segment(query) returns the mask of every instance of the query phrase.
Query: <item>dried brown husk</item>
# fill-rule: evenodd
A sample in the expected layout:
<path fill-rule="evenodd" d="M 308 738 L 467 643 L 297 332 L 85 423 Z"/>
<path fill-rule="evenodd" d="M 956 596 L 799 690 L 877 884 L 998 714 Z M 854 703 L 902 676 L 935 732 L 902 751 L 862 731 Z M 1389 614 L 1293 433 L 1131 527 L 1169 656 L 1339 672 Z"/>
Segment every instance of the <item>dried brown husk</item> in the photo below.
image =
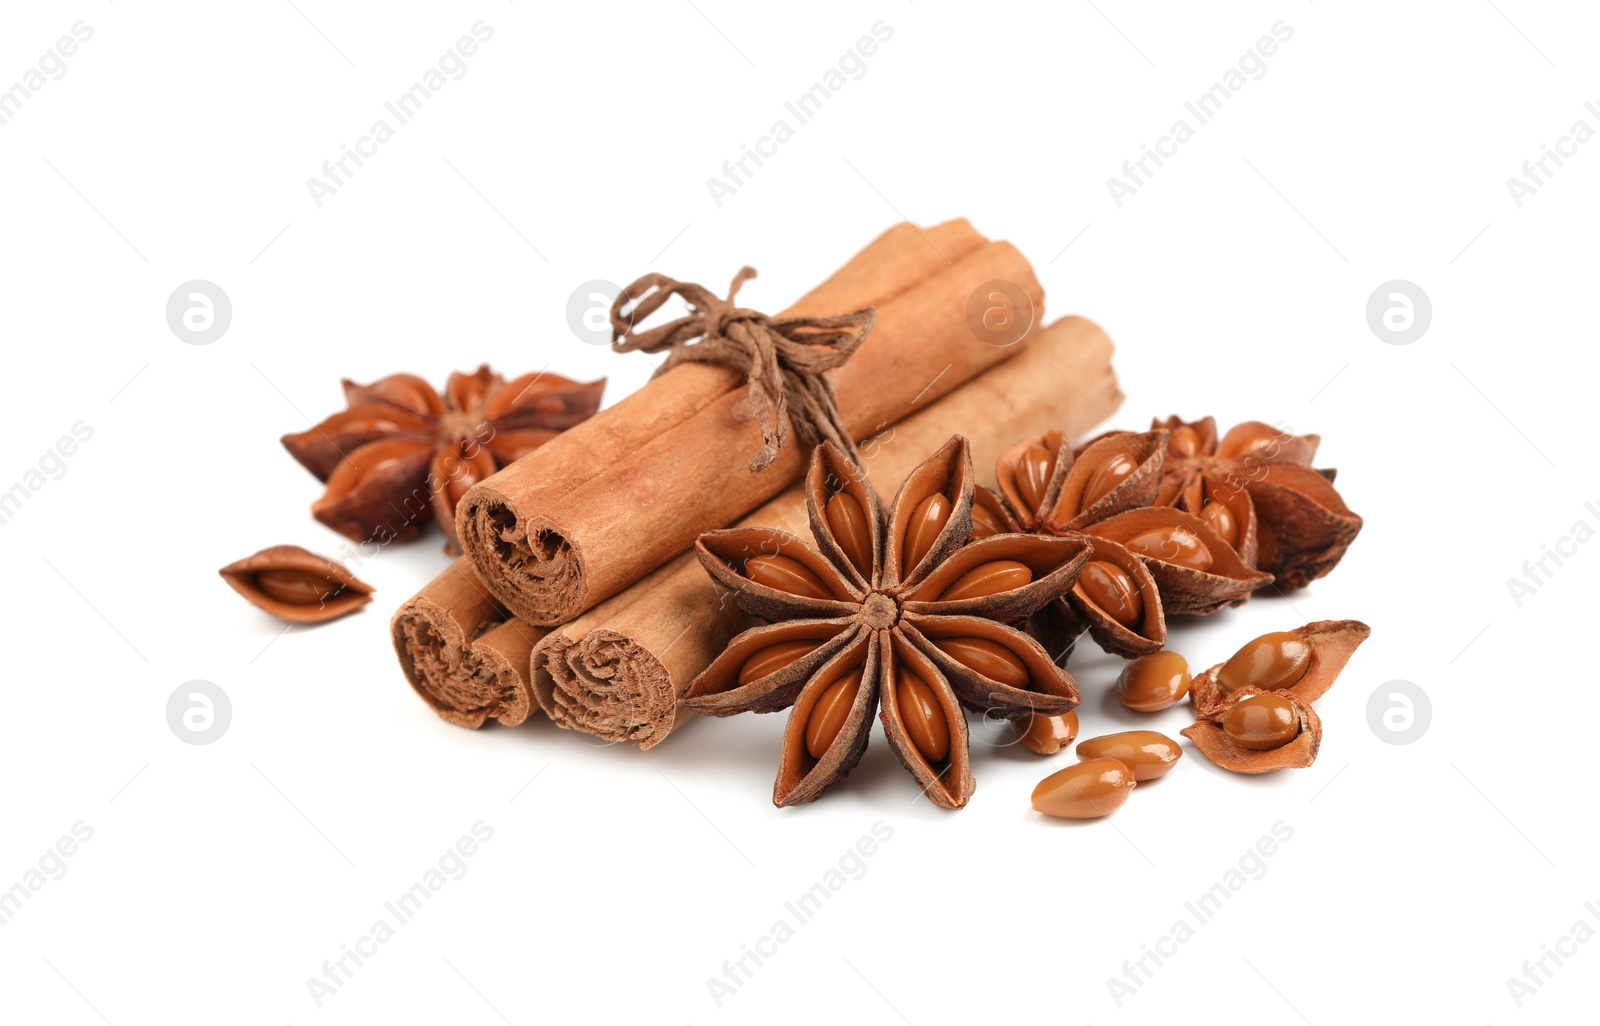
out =
<path fill-rule="evenodd" d="M 1073 638 L 1085 628 L 1103 650 L 1130 659 L 1157 651 L 1166 645 L 1165 609 L 1157 581 L 1143 559 L 1120 544 L 1107 538 L 1090 537 L 1090 561 L 1110 563 L 1127 573 L 1138 589 L 1143 604 L 1143 616 L 1138 630 L 1125 626 L 1094 603 L 1079 582 L 1058 604 L 1063 624 L 1061 631 L 1071 631 Z"/>
<path fill-rule="evenodd" d="M 1055 661 L 1036 639 L 986 618 L 962 616 L 919 617 L 908 613 L 902 624 L 905 639 L 938 666 L 964 707 L 986 715 L 995 714 L 1007 719 L 1021 719 L 1036 713 L 1051 715 L 1066 713 L 1080 705 L 1080 696 L 1075 680 L 1055 665 Z M 1009 650 L 1027 669 L 1031 683 L 1037 683 L 1043 691 L 1016 688 L 982 674 L 938 647 L 937 641 L 966 637 L 983 639 Z"/>
<path fill-rule="evenodd" d="M 1138 555 L 1150 571 L 1160 589 L 1164 611 L 1168 615 L 1207 615 L 1227 606 L 1238 606 L 1248 600 L 1254 590 L 1270 582 L 1270 575 L 1253 569 L 1198 516 L 1172 507 L 1148 507 L 1128 511 L 1090 526 L 1086 532 L 1093 538 L 1104 538 L 1121 544 L 1146 530 L 1177 527 L 1188 530 L 1200 538 L 1210 551 L 1213 561 L 1209 570 L 1200 571 L 1151 556 Z"/>
<path fill-rule="evenodd" d="M 294 545 L 279 545 L 264 549 L 221 568 L 218 572 L 232 588 L 255 606 L 280 619 L 294 624 L 310 624 L 326 622 L 359 610 L 370 602 L 374 589 L 356 577 L 341 564 Z M 256 577 L 262 572 L 272 570 L 292 570 L 313 574 L 337 586 L 339 590 L 316 605 L 290 603 L 274 598 L 259 587 Z"/>
<path fill-rule="evenodd" d="M 890 632 L 879 632 L 880 645 L 892 648 L 895 665 L 904 666 L 926 683 L 937 699 L 945 717 L 950 740 L 948 757 L 938 766 L 931 764 L 910 739 L 903 724 L 889 665 L 886 660 L 879 668 L 880 718 L 892 751 L 923 788 L 923 792 L 934 804 L 946 809 L 958 809 L 965 805 L 975 790 L 975 780 L 971 772 L 968 730 L 964 711 L 952 683 L 930 659 L 906 638 Z"/>
<path fill-rule="evenodd" d="M 1287 768 L 1304 768 L 1313 764 L 1318 753 L 1322 736 L 1322 723 L 1308 701 L 1299 700 L 1289 691 L 1264 692 L 1254 687 L 1247 687 L 1234 694 L 1214 719 L 1200 719 L 1180 732 L 1194 743 L 1197 749 L 1215 764 L 1230 771 L 1243 774 L 1260 774 Z M 1243 748 L 1235 743 L 1220 726 L 1222 718 L 1233 705 L 1248 697 L 1262 694 L 1276 694 L 1286 696 L 1293 702 L 1299 718 L 1300 730 L 1296 737 L 1278 748 L 1260 751 Z"/>
<path fill-rule="evenodd" d="M 814 801 L 833 783 L 847 775 L 861 759 L 869 741 L 873 714 L 877 710 L 883 658 L 882 641 L 878 634 L 864 632 L 862 636 L 822 664 L 803 684 L 795 699 L 785 727 L 778 774 L 774 784 L 773 801 L 776 806 L 785 807 Z M 850 711 L 836 738 L 820 759 L 813 759 L 806 748 L 806 729 L 814 705 L 832 683 L 857 666 L 863 666 L 862 684 Z"/>
<path fill-rule="evenodd" d="M 998 535 L 969 544 L 948 556 L 904 595 L 904 609 L 907 614 L 944 615 L 981 615 L 1003 624 L 1018 623 L 1038 609 L 1069 591 L 1089 557 L 1090 544 L 1083 536 L 1055 537 L 1026 534 Z M 938 596 L 965 573 L 986 563 L 1005 560 L 1028 565 L 1034 579 L 1028 584 L 1003 594 L 950 601 L 939 600 Z"/>
<path fill-rule="evenodd" d="M 1317 620 L 1288 631 L 1303 639 L 1311 652 L 1305 674 L 1294 685 L 1282 690 L 1300 703 L 1309 705 L 1325 694 L 1338 677 L 1354 652 L 1371 635 L 1371 628 L 1360 620 Z M 1226 659 L 1194 677 L 1189 696 L 1200 718 L 1218 721 L 1230 704 L 1228 692 L 1216 681 L 1216 675 L 1225 664 Z"/>
<path fill-rule="evenodd" d="M 1270 562 L 1263 560 L 1261 568 L 1273 574 L 1278 587 L 1287 590 L 1299 589 L 1334 569 L 1362 528 L 1363 518 L 1351 511 L 1332 484 L 1332 473 L 1291 465 L 1274 465 L 1266 476 L 1247 487 L 1259 519 L 1273 525 L 1275 545 Z"/>
<path fill-rule="evenodd" d="M 869 632 L 852 618 L 832 620 L 798 620 L 776 623 L 741 633 L 715 661 L 694 680 L 679 704 L 695 712 L 715 716 L 728 716 L 743 712 L 775 712 L 792 706 L 809 677 L 840 652 L 863 640 Z M 764 649 L 783 642 L 816 641 L 815 649 L 784 668 L 741 686 L 738 678 L 746 662 Z"/>
<path fill-rule="evenodd" d="M 1104 436 L 1081 447 L 1068 459 L 1057 460 L 1070 464 L 1070 469 L 1062 478 L 1052 494 L 1047 495 L 1043 521 L 1045 527 L 1054 533 L 1077 531 L 1128 510 L 1149 506 L 1154 500 L 1160 485 L 1167 438 L 1166 432 L 1157 430 L 1143 433 L 1120 433 Z M 1118 456 L 1126 456 L 1135 463 L 1135 469 L 1108 492 L 1085 508 L 1082 504 L 1086 488 L 1098 471 Z"/>

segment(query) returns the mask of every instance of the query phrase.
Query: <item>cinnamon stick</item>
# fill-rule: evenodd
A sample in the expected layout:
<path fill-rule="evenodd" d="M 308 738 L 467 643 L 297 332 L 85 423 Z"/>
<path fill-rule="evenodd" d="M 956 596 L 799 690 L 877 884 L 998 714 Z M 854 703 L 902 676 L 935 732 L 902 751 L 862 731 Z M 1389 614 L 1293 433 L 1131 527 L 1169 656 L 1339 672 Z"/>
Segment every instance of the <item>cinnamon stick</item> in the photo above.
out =
<path fill-rule="evenodd" d="M 397 610 L 391 622 L 391 636 L 404 674 L 415 691 L 445 721 L 475 730 L 490 718 L 510 727 L 524 722 L 535 708 L 527 675 L 532 648 L 548 632 L 506 617 L 505 610 L 484 590 L 466 559 L 459 559 Z"/>
<path fill-rule="evenodd" d="M 710 402 L 692 418 L 659 435 L 584 484 L 556 496 L 539 487 L 530 502 L 524 460 L 470 489 L 457 509 L 463 546 L 488 589 L 519 618 L 547 626 L 567 621 L 627 587 L 690 546 L 701 531 L 730 523 L 779 493 L 800 475 L 806 454 L 798 443 L 783 447 L 770 467 L 757 474 L 744 469 L 763 442 L 738 389 Z M 968 320 L 969 299 L 987 281 L 1013 281 L 1028 295 L 1035 311 L 1042 309 L 1043 292 L 1027 261 L 1011 244 L 1001 242 L 983 246 L 878 308 L 877 327 L 846 364 L 830 373 L 847 430 L 857 439 L 869 436 L 1020 351 L 1024 345 L 995 346 L 978 338 Z"/>
<path fill-rule="evenodd" d="M 729 368 L 710 364 L 685 364 L 676 367 L 556 437 L 514 464 L 514 468 L 497 475 L 497 487 L 504 490 L 507 506 L 514 510 L 538 510 L 552 499 L 573 490 L 739 386 L 739 376 Z M 905 221 L 886 230 L 823 282 L 780 314 L 784 316 L 814 316 L 844 312 L 884 303 L 988 242 L 966 219 L 955 219 L 923 230 Z"/>
<path fill-rule="evenodd" d="M 752 620 L 708 578 L 692 553 L 685 553 L 642 581 L 565 626 L 553 629 L 534 649 L 530 681 L 537 701 L 557 725 L 648 748 L 663 740 L 678 725 L 677 700 L 690 681 Z M 972 444 L 974 465 L 986 477 L 1006 446 L 1019 437 L 1054 427 L 1075 436 L 1110 416 L 1123 401 L 1111 363 L 1113 345 L 1098 325 L 1079 317 L 1067 317 L 1036 333 L 1025 353 L 989 371 L 862 446 L 870 480 L 888 499 L 907 473 L 954 432 L 965 434 Z M 740 522 L 739 526 L 780 528 L 806 537 L 807 519 L 803 489 L 796 485 Z"/>

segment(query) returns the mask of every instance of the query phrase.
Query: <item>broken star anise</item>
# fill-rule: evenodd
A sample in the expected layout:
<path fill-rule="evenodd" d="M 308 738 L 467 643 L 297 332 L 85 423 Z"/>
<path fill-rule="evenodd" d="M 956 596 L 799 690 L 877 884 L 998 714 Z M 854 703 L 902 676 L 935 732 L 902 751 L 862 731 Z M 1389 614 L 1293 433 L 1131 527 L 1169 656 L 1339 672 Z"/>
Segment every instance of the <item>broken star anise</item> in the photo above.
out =
<path fill-rule="evenodd" d="M 783 531 L 749 528 L 709 532 L 698 539 L 697 554 L 709 573 L 748 611 L 770 622 L 742 633 L 686 690 L 683 707 L 715 716 L 791 708 L 773 798 L 778 807 L 809 802 L 852 769 L 865 751 L 876 709 L 893 752 L 938 806 L 960 809 L 974 791 L 964 707 L 1013 719 L 1068 712 L 1078 704 L 1077 684 L 1033 639 L 1011 626 L 1069 589 L 1089 554 L 1082 536 L 1059 538 L 1007 533 L 968 545 L 974 489 L 969 443 L 958 435 L 909 475 L 886 515 L 861 470 L 830 444 L 816 447 L 805 483 L 811 527 L 820 553 Z"/>
<path fill-rule="evenodd" d="M 1335 471 L 1310 467 L 1321 438 L 1317 435 L 1294 435 L 1262 422 L 1239 423 L 1219 439 L 1214 417 L 1188 423 L 1174 416 L 1151 424 L 1169 433 L 1162 479 L 1155 505 L 1173 506 L 1202 517 L 1252 565 L 1272 575 L 1278 589 L 1298 589 L 1334 569 L 1361 528 L 1363 519 L 1350 510 L 1333 485 Z"/>
<path fill-rule="evenodd" d="M 1062 656 L 1085 628 L 1103 649 L 1130 658 L 1159 650 L 1165 644 L 1167 614 L 1207 614 L 1242 601 L 1270 578 L 1247 565 L 1203 519 L 1179 510 L 1152 507 L 1162 481 L 1163 458 L 1168 442 L 1166 431 L 1112 432 L 1073 450 L 1056 430 L 1018 443 L 1002 455 L 996 469 L 998 493 L 979 492 L 974 536 L 1001 530 L 1025 530 L 1048 535 L 1085 536 L 1093 551 L 1076 585 L 1059 601 L 1049 605 L 1030 620 L 1029 630 L 1054 653 Z"/>
<path fill-rule="evenodd" d="M 306 431 L 284 435 L 281 441 L 291 454 L 329 487 L 311 508 L 316 519 L 355 541 L 385 543 L 413 538 L 430 519 L 437 518 L 445 532 L 447 554 L 459 553 L 454 521 L 455 504 L 469 487 L 589 416 L 598 408 L 604 379 L 584 384 L 541 371 L 507 381 L 484 364 L 473 373 L 452 372 L 443 395 L 416 374 L 394 374 L 367 385 L 343 380 L 347 406 Z"/>

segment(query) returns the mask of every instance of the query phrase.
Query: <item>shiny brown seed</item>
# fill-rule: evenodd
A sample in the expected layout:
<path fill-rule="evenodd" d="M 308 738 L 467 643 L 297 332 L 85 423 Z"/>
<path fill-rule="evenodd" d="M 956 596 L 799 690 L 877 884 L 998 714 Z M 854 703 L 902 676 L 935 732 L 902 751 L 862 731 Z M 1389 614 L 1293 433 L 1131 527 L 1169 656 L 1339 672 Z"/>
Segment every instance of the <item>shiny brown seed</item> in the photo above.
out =
<path fill-rule="evenodd" d="M 1182 755 L 1181 744 L 1158 732 L 1147 730 L 1132 730 L 1088 739 L 1079 744 L 1076 753 L 1080 760 L 1110 758 L 1122 763 L 1131 770 L 1136 781 L 1142 782 L 1158 778 L 1170 771 Z"/>
<path fill-rule="evenodd" d="M 1144 613 L 1144 602 L 1136 584 L 1122 568 L 1106 561 L 1091 561 L 1086 564 L 1074 589 L 1076 593 L 1125 627 L 1137 630 Z"/>
<path fill-rule="evenodd" d="M 920 677 L 897 665 L 893 669 L 896 691 L 896 701 L 902 724 L 913 745 L 928 763 L 936 766 L 947 758 L 950 750 L 950 732 L 944 711 L 931 688 Z"/>
<path fill-rule="evenodd" d="M 1139 464 L 1131 455 L 1119 453 L 1115 455 L 1091 475 L 1085 486 L 1079 505 L 1079 509 L 1087 509 L 1106 496 L 1136 470 Z"/>
<path fill-rule="evenodd" d="M 827 502 L 825 512 L 829 526 L 851 564 L 865 577 L 873 574 L 871 532 L 867 517 L 858 500 L 847 492 L 841 491 L 834 494 Z"/>
<path fill-rule="evenodd" d="M 806 744 L 808 753 L 815 759 L 820 759 L 837 738 L 847 719 L 861 687 L 864 668 L 858 667 L 846 673 L 826 688 L 809 713 L 806 729 Z"/>
<path fill-rule="evenodd" d="M 1237 518 L 1229 507 L 1219 502 L 1210 502 L 1201 509 L 1201 517 L 1221 538 L 1231 546 L 1237 546 L 1239 539 L 1239 526 Z"/>
<path fill-rule="evenodd" d="M 1192 458 L 1198 454 L 1200 446 L 1200 435 L 1190 426 L 1180 426 L 1170 432 L 1168 444 L 1169 452 L 1179 457 L 1186 458 Z"/>
<path fill-rule="evenodd" d="M 981 564 L 966 572 L 940 594 L 938 601 L 953 601 L 990 596 L 1024 586 L 1033 580 L 1032 570 L 1026 565 L 1015 560 L 996 560 Z"/>
<path fill-rule="evenodd" d="M 925 498 L 915 506 L 907 525 L 901 548 L 901 574 L 904 579 L 931 549 L 937 537 L 947 523 L 952 512 L 951 500 L 941 493 L 936 493 Z"/>
<path fill-rule="evenodd" d="M 1008 529 L 995 513 L 985 506 L 975 503 L 972 509 L 973 530 L 972 535 L 972 540 L 977 540 L 1003 533 L 1007 533 Z"/>
<path fill-rule="evenodd" d="M 1079 819 L 1096 818 L 1108 815 L 1121 807 L 1136 784 L 1133 772 L 1123 763 L 1111 758 L 1098 758 L 1068 766 L 1043 779 L 1035 788 L 1032 795 L 1032 805 L 1035 810 L 1055 817 Z"/>
<path fill-rule="evenodd" d="M 745 661 L 738 676 L 738 684 L 745 685 L 783 669 L 818 647 L 819 641 L 802 639 L 780 642 L 757 651 Z"/>
<path fill-rule="evenodd" d="M 1192 681 L 1188 665 L 1183 656 L 1175 652 L 1164 650 L 1134 659 L 1124 667 L 1115 684 L 1115 693 L 1119 701 L 1128 708 L 1142 712 L 1155 712 L 1169 707 L 1179 702 L 1188 694 Z"/>
<path fill-rule="evenodd" d="M 1223 717 L 1222 730 L 1238 747 L 1254 751 L 1265 751 L 1279 748 L 1293 740 L 1300 732 L 1299 712 L 1294 702 L 1286 696 L 1268 692 L 1247 696 L 1232 706 Z"/>
<path fill-rule="evenodd" d="M 1075 710 L 1059 715 L 1031 714 L 1027 719 L 1016 723 L 1022 745 L 1029 750 L 1041 755 L 1055 754 L 1071 746 L 1079 732 L 1079 720 Z"/>
<path fill-rule="evenodd" d="M 295 605 L 319 605 L 342 590 L 344 586 L 339 582 L 309 571 L 293 569 L 271 569 L 258 572 L 255 577 L 256 586 L 265 594 L 278 601 Z"/>
<path fill-rule="evenodd" d="M 1016 468 L 1016 486 L 1028 511 L 1032 512 L 1038 509 L 1055 470 L 1056 452 L 1037 446 L 1031 446 L 1021 455 Z"/>
<path fill-rule="evenodd" d="M 1217 671 L 1215 678 L 1218 684 L 1230 693 L 1247 686 L 1253 686 L 1264 691 L 1274 691 L 1289 688 L 1303 678 L 1309 668 L 1311 649 L 1305 639 L 1292 632 L 1272 632 L 1255 638 L 1242 647 Z"/>
<path fill-rule="evenodd" d="M 751 581 L 791 594 L 823 600 L 835 598 L 816 574 L 802 563 L 790 557 L 774 554 L 752 557 L 746 561 L 745 574 Z"/>
<path fill-rule="evenodd" d="M 1183 527 L 1167 526 L 1141 532 L 1124 543 L 1126 547 L 1137 554 L 1203 572 L 1209 569 L 1214 561 L 1210 549 L 1198 535 Z"/>
<path fill-rule="evenodd" d="M 1025 688 L 1031 680 L 1027 667 L 1019 657 L 1009 649 L 991 640 L 971 637 L 934 639 L 933 644 L 956 661 L 992 680 L 1017 688 Z"/>

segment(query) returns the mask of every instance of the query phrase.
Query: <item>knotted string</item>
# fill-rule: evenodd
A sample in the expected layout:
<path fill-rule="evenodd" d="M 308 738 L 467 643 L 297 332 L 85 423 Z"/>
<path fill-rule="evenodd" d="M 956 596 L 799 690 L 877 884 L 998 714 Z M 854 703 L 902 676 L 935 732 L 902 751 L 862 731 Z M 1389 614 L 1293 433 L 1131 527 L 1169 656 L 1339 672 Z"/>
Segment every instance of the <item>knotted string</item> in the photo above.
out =
<path fill-rule="evenodd" d="M 659 273 L 646 274 L 620 292 L 610 308 L 614 352 L 669 352 L 667 359 L 655 370 L 656 376 L 685 361 L 727 365 L 746 377 L 748 401 L 763 438 L 763 448 L 749 461 L 750 472 L 758 472 L 771 465 L 793 428 L 807 447 L 830 441 L 859 463 L 859 454 L 840 414 L 834 389 L 823 373 L 844 364 L 866 338 L 875 324 L 876 312 L 872 307 L 837 316 L 775 318 L 733 304 L 742 283 L 757 276 L 748 265 L 737 273 L 724 300 L 698 284 L 681 282 Z M 660 326 L 639 332 L 635 327 L 675 295 L 683 297 L 690 314 Z"/>

